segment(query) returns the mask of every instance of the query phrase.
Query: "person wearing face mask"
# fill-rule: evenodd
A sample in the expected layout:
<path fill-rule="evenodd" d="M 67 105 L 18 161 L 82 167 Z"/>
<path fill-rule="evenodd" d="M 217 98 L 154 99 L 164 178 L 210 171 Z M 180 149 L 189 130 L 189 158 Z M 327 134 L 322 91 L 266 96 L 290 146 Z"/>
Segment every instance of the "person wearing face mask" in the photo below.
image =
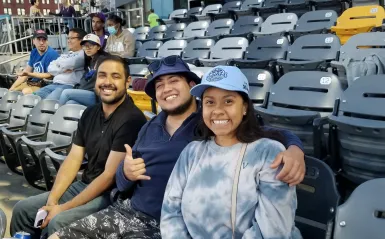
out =
<path fill-rule="evenodd" d="M 107 45 L 106 43 L 105 51 L 113 55 L 116 55 L 122 57 L 133 57 L 135 52 L 135 39 L 132 33 L 126 29 L 122 30 L 124 29 L 121 27 L 125 25 L 125 21 L 120 17 L 116 15 L 111 15 L 107 21 L 108 31 L 110 35 L 107 40 Z"/>

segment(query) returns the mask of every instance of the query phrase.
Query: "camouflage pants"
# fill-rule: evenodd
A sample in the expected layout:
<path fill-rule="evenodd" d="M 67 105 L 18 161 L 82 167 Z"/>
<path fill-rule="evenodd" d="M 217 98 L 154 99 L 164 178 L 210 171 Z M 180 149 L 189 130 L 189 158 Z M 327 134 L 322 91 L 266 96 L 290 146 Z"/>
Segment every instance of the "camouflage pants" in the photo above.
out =
<path fill-rule="evenodd" d="M 158 221 L 133 209 L 129 200 L 120 201 L 115 203 L 116 204 L 82 219 L 74 222 L 68 226 L 61 229 L 57 232 L 60 239 L 71 239 L 75 238 L 82 239 L 123 239 L 127 238 L 144 239 L 161 238 Z"/>

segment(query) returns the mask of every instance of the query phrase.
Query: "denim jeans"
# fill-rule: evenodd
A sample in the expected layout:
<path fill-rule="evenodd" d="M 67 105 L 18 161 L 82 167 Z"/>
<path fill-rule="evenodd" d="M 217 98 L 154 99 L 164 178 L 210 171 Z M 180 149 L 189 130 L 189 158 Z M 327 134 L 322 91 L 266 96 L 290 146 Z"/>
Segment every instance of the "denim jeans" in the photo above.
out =
<path fill-rule="evenodd" d="M 14 207 L 11 221 L 10 230 L 12 236 L 17 232 L 22 231 L 30 233 L 32 239 L 39 239 L 41 234 L 47 233 L 50 235 L 73 222 L 99 211 L 109 206 L 110 202 L 109 191 L 81 206 L 62 212 L 54 217 L 49 223 L 47 227 L 43 230 L 34 228 L 34 223 L 37 212 L 40 208 L 46 205 L 48 198 L 50 192 L 43 193 L 20 201 Z M 65 203 L 71 200 L 83 191 L 88 185 L 80 181 L 78 181 L 70 185 L 70 186 L 59 200 L 59 204 Z"/>
<path fill-rule="evenodd" d="M 77 89 L 65 89 L 61 94 L 59 101 L 60 105 L 69 104 L 80 104 L 88 107 L 89 106 L 94 105 L 96 102 L 96 96 L 94 92 L 92 91 Z"/>
<path fill-rule="evenodd" d="M 64 89 L 70 89 L 74 86 L 61 84 L 55 83 L 52 84 L 48 85 L 39 89 L 38 91 L 34 92 L 34 94 L 39 96 L 43 99 L 48 99 L 59 100 L 61 94 Z"/>

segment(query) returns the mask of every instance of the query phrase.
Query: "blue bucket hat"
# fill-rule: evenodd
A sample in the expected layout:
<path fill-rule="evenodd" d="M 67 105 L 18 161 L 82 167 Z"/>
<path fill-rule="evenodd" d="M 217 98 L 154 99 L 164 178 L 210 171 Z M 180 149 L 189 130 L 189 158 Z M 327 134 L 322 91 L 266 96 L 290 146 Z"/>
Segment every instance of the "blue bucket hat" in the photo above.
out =
<path fill-rule="evenodd" d="M 249 94 L 249 84 L 247 78 L 241 71 L 238 67 L 230 66 L 217 66 L 211 70 L 206 73 L 203 77 L 201 84 L 193 87 L 190 92 L 194 96 L 201 98 L 205 90 L 211 87 L 214 87 L 230 91 L 235 91 L 243 93 L 247 95 Z"/>
<path fill-rule="evenodd" d="M 165 75 L 182 73 L 186 76 L 188 81 L 193 81 L 197 84 L 201 83 L 201 78 L 197 76 L 194 72 L 191 71 L 189 67 L 179 56 L 175 55 L 163 58 L 150 64 L 148 68 L 153 77 L 147 81 L 146 85 L 144 90 L 147 95 L 156 100 L 155 85 L 155 81 L 161 76 Z"/>

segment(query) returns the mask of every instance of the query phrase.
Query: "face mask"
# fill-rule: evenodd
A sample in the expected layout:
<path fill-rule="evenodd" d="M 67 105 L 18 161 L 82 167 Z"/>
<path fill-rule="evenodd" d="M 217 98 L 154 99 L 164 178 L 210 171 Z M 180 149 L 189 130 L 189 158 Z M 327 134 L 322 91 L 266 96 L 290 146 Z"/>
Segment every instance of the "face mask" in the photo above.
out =
<path fill-rule="evenodd" d="M 114 26 L 109 26 L 107 29 L 110 35 L 114 35 L 118 32 L 117 31 Z"/>

